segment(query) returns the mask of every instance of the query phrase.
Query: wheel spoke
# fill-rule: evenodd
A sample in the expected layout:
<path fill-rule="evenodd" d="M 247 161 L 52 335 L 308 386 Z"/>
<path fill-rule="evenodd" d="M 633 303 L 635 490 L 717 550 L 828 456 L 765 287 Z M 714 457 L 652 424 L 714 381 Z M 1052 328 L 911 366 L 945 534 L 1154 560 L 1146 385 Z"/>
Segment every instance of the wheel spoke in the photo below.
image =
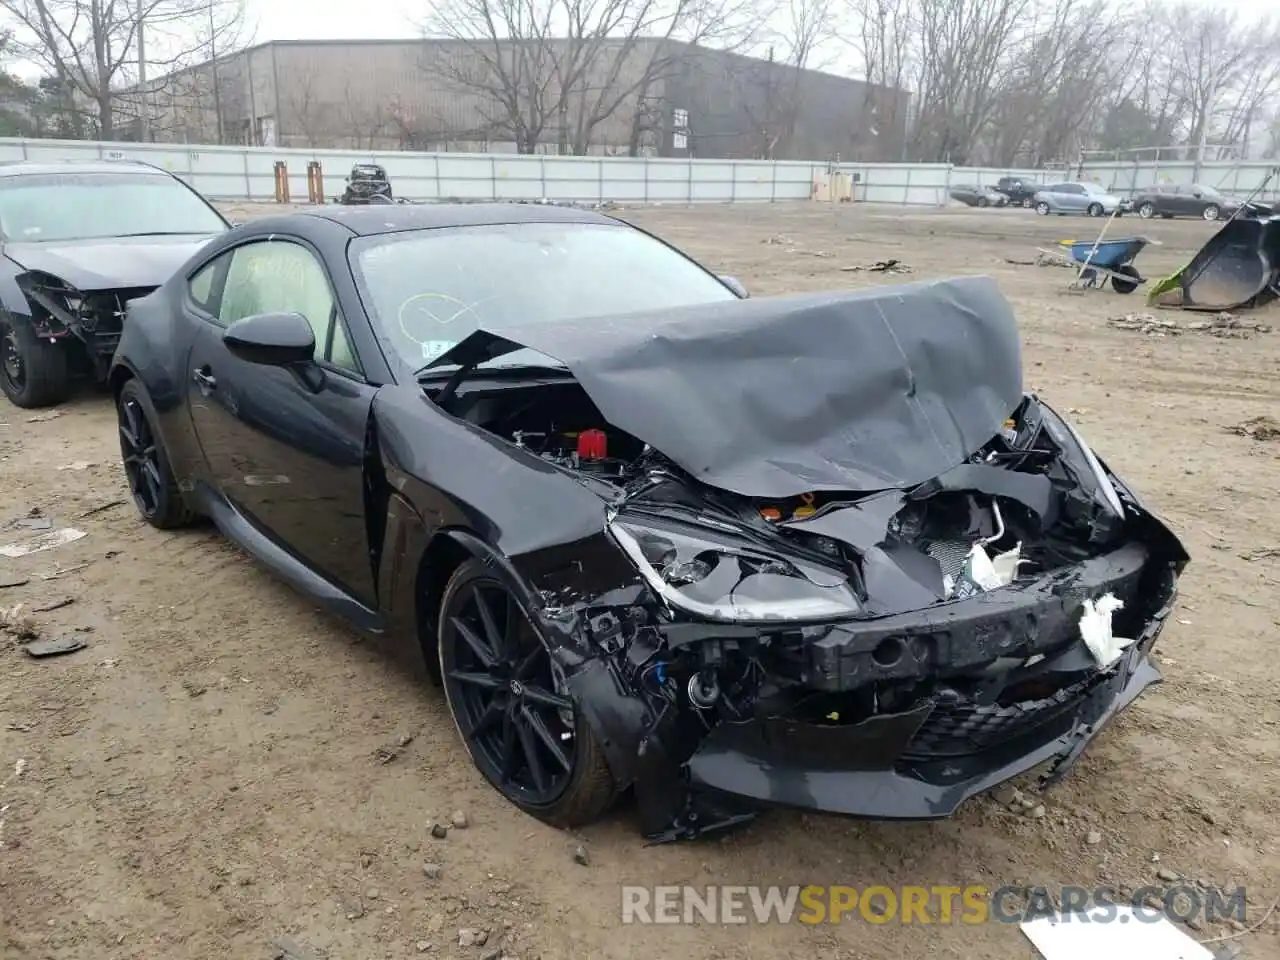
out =
<path fill-rule="evenodd" d="M 540 643 L 527 654 L 517 665 L 514 672 L 514 677 L 519 680 L 526 679 L 537 664 L 543 652 Z"/>
<path fill-rule="evenodd" d="M 499 690 L 506 689 L 506 684 L 501 680 L 489 674 L 469 671 L 453 670 L 449 676 L 461 683 L 480 688 L 492 690 Z"/>
<path fill-rule="evenodd" d="M 541 759 L 538 755 L 537 742 L 532 727 L 527 723 L 518 723 L 517 727 L 520 743 L 533 784 L 534 788 L 538 793 L 542 793 L 546 790 L 547 782 L 547 774 Z M 522 710 L 522 715 L 528 712 Z"/>
<path fill-rule="evenodd" d="M 565 772 L 570 772 L 573 768 L 571 762 L 560 743 L 545 723 L 542 718 L 527 706 L 521 705 L 521 711 L 529 727 L 546 748 L 558 765 L 562 767 Z"/>
<path fill-rule="evenodd" d="M 482 589 L 477 586 L 472 589 L 473 598 L 489 648 L 493 651 L 495 658 L 504 659 L 503 633 L 499 629 L 491 609 Z"/>
<path fill-rule="evenodd" d="M 513 717 L 509 711 L 504 713 L 499 766 L 503 781 L 512 784 L 517 767 L 517 732 Z"/>
<path fill-rule="evenodd" d="M 493 728 L 498 725 L 504 716 L 504 710 L 494 700 L 490 702 L 471 730 L 468 736 L 473 740 L 487 733 Z"/>
<path fill-rule="evenodd" d="M 131 451 L 136 452 L 139 448 L 140 444 L 136 436 L 131 427 L 124 422 L 119 423 L 119 432 Z"/>
<path fill-rule="evenodd" d="M 570 698 L 548 691 L 540 687 L 530 686 L 525 686 L 524 691 L 525 699 L 535 704 L 558 710 L 572 710 L 573 704 Z"/>
<path fill-rule="evenodd" d="M 454 616 L 450 620 L 455 629 L 483 666 L 487 669 L 492 669 L 496 664 L 496 657 L 490 646 L 475 633 L 468 624 L 459 617 Z"/>

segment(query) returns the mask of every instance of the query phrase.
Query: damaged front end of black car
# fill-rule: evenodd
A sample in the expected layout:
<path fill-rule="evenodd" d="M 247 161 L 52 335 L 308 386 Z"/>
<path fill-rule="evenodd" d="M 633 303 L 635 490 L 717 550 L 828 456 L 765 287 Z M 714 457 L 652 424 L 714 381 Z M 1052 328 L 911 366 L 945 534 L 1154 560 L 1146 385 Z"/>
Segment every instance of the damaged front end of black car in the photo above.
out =
<path fill-rule="evenodd" d="M 1017 329 L 1009 305 L 986 277 L 847 293 L 743 301 L 612 320 L 480 330 L 435 362 L 458 372 L 428 393 L 450 414 L 564 470 L 601 496 L 601 531 L 585 541 L 510 559 L 533 593 L 533 616 L 556 665 L 556 677 L 601 743 L 618 788 L 634 788 L 643 832 L 653 841 L 689 837 L 744 821 L 771 804 L 866 817 L 919 819 L 947 817 L 968 797 L 1043 764 L 1048 782 L 1062 776 L 1102 726 L 1160 677 L 1148 655 L 1171 611 L 1187 554 L 1180 542 L 1096 456 L 1072 426 L 1023 386 Z M 526 348 L 564 364 L 566 375 L 488 391 L 458 390 L 479 364 Z"/>

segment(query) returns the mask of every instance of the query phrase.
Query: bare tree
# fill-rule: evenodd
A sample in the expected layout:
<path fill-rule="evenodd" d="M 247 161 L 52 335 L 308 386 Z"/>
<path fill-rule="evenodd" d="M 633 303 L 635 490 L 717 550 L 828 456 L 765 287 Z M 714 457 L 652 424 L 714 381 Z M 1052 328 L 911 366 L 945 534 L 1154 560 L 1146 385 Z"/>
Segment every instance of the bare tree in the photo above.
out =
<path fill-rule="evenodd" d="M 14 50 L 44 68 L 60 87 L 93 103 L 99 136 L 110 140 L 115 134 L 118 90 L 137 82 L 139 63 L 164 70 L 186 61 L 202 43 L 190 25 L 206 22 L 212 11 L 225 10 L 230 2 L 238 9 L 238 0 L 0 0 L 0 11 L 7 13 L 14 25 Z M 139 45 L 143 37 L 165 38 L 139 55 Z"/>

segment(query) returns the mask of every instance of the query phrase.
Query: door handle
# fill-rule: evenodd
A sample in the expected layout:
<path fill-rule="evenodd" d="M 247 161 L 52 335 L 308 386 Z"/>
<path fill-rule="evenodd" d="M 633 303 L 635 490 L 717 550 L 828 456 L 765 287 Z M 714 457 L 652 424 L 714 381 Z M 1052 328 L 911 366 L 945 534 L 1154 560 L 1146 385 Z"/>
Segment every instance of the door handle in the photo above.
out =
<path fill-rule="evenodd" d="M 210 391 L 216 388 L 217 382 L 216 378 L 211 373 L 207 372 L 207 368 L 197 368 L 193 373 L 193 380 L 204 390 Z"/>

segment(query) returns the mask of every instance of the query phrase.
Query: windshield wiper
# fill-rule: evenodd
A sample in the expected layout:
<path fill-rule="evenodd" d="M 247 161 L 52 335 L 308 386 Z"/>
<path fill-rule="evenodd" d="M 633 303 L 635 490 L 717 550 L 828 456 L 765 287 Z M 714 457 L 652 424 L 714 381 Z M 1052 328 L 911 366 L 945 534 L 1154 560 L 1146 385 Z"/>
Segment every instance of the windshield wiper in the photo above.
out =
<path fill-rule="evenodd" d="M 192 230 L 174 231 L 145 231 L 115 234 L 102 237 L 102 239 L 128 238 L 154 236 L 178 236 L 201 235 L 210 231 L 200 230 Z"/>

